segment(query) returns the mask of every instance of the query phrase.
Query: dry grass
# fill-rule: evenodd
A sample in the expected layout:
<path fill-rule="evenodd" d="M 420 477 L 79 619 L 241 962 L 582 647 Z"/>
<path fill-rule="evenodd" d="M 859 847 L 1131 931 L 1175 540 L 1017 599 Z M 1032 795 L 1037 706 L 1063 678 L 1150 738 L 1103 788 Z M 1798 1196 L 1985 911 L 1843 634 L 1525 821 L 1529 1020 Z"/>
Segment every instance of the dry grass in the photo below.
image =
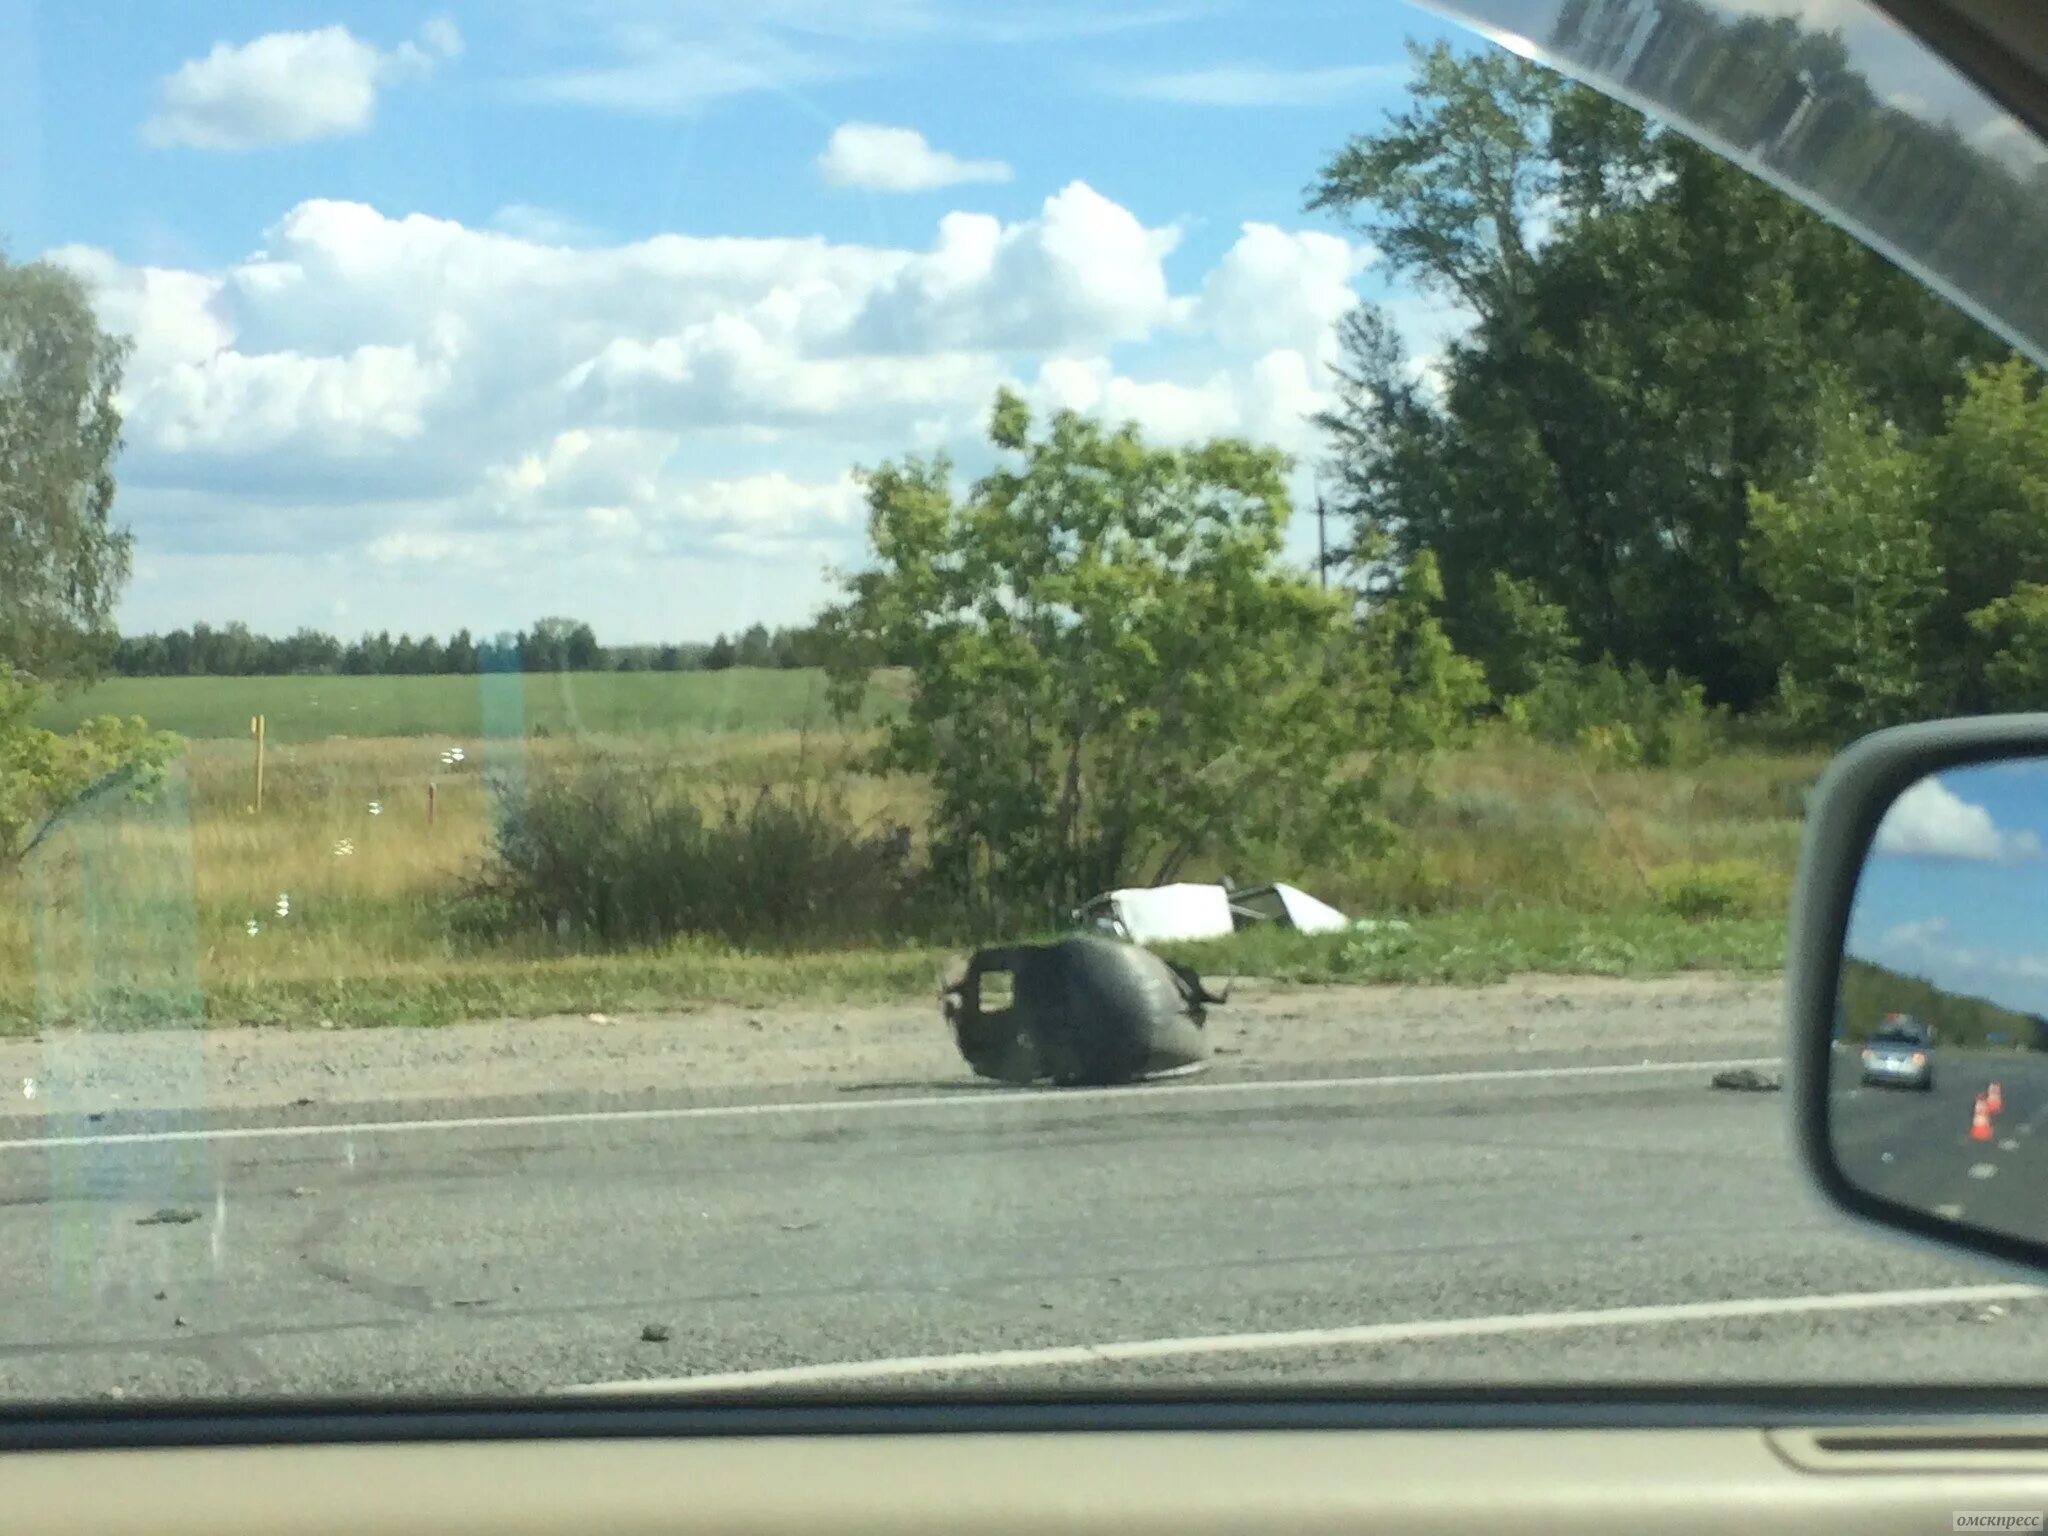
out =
<path fill-rule="evenodd" d="M 606 956 L 564 954 L 540 935 L 497 941 L 468 936 L 452 914 L 489 850 L 488 774 L 545 771 L 595 751 L 654 761 L 700 779 L 707 799 L 817 767 L 840 775 L 855 815 L 921 825 L 928 796 L 920 784 L 856 772 L 857 737 L 769 731 L 716 737 L 547 737 L 506 744 L 422 738 L 329 740 L 271 748 L 263 813 L 251 811 L 251 749 L 244 743 L 196 741 L 165 798 L 104 828 L 90 818 L 43 850 L 31 875 L 0 878 L 0 1027 L 20 1028 L 32 1018 L 192 1006 L 229 1019 L 419 1019 L 788 995 L 791 986 L 859 997 L 930 984 L 925 948 L 803 958 L 747 956 L 700 947 Z M 1570 969 L 1587 949 L 1584 918 L 1636 925 L 1626 953 L 1661 967 L 1688 942 L 1677 915 L 1745 919 L 1738 952 L 1766 964 L 1761 937 L 1781 907 L 1797 843 L 1803 793 L 1821 759 L 1738 752 L 1688 771 L 1595 766 L 1574 753 L 1499 734 L 1433 763 L 1417 782 L 1397 786 L 1389 809 L 1405 835 L 1389 856 L 1353 868 L 1237 870 L 1239 878 L 1292 878 L 1352 911 L 1436 918 L 1461 954 L 1488 924 L 1503 937 L 1495 956 Z M 1414 956 L 1372 957 L 1369 964 L 1443 969 Z M 451 770 L 440 759 L 447 746 L 462 745 L 466 761 Z M 427 784 L 436 786 L 434 821 L 426 816 Z M 1700 932 L 1701 957 L 1720 952 Z"/>

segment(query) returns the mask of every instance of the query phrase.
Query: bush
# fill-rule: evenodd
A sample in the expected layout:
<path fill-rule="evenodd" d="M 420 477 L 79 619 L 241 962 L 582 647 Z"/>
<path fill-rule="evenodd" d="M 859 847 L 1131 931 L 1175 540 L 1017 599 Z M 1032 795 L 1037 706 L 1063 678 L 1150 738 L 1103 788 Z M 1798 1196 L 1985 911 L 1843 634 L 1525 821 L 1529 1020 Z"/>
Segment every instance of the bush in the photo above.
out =
<path fill-rule="evenodd" d="M 1590 663 L 1562 663 L 1546 668 L 1534 688 L 1505 701 L 1502 713 L 1513 726 L 1543 740 L 1586 750 L 1592 755 L 1625 765 L 1689 766 L 1707 759 L 1719 744 L 1722 723 L 1718 712 L 1707 708 L 1701 686 L 1673 672 L 1658 679 L 1637 664 L 1624 670 L 1605 659 Z"/>
<path fill-rule="evenodd" d="M 1654 871 L 1649 879 L 1661 905 L 1671 914 L 1689 920 L 1735 917 L 1771 917 L 1783 912 L 1789 899 L 1789 879 L 1782 873 L 1748 860 L 1725 860 L 1708 863 L 1681 863 Z"/>
<path fill-rule="evenodd" d="M 869 939 L 905 932 L 915 896 L 905 829 L 870 830 L 856 823 L 839 792 L 816 778 L 717 791 L 660 768 L 603 758 L 529 781 L 521 792 L 500 787 L 494 859 L 468 910 L 608 944 L 657 941 L 684 935 L 713 935 L 740 944 L 784 945 Z"/>

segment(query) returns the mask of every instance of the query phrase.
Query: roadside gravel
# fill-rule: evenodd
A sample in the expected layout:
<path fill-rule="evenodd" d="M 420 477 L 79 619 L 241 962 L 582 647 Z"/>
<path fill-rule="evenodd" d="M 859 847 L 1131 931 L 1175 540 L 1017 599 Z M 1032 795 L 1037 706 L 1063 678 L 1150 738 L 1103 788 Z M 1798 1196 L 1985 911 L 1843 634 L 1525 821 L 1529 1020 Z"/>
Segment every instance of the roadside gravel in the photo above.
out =
<path fill-rule="evenodd" d="M 10 1116 L 140 1109 L 245 1109 L 290 1105 L 499 1099 L 538 1094 L 700 1093 L 710 1096 L 766 1090 L 913 1091 L 957 1086 L 973 1081 L 932 1004 L 883 1006 L 712 1007 L 670 1014 L 501 1020 L 430 1028 L 243 1028 L 108 1034 L 77 1032 L 0 1042 L 0 1099 Z M 1292 986 L 1248 979 L 1210 1017 L 1219 1068 L 1235 1076 L 1334 1075 L 1508 1052 L 1548 1061 L 1576 1056 L 1716 1057 L 1772 1053 L 1777 1047 L 1782 993 L 1777 981 L 1696 974 L 1648 980 L 1532 976 L 1484 987 Z"/>

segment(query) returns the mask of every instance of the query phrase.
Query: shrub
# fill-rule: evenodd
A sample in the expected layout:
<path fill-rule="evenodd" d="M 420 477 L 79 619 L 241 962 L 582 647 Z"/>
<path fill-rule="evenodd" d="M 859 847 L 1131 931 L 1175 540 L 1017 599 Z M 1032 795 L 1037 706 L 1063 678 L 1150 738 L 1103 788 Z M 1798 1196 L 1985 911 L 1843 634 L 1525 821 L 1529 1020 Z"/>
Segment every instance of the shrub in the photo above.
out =
<path fill-rule="evenodd" d="M 1503 713 L 1513 726 L 1545 741 L 1579 747 L 1596 756 L 1626 765 L 1689 766 L 1704 760 L 1716 749 L 1721 732 L 1720 715 L 1705 704 L 1703 688 L 1673 672 L 1657 678 L 1637 664 L 1624 670 L 1607 659 L 1589 663 L 1561 663 L 1545 669 L 1535 687 L 1504 702 Z"/>
<path fill-rule="evenodd" d="M 904 829 L 871 829 L 856 823 L 836 789 L 818 777 L 719 790 L 656 766 L 603 758 L 531 779 L 517 792 L 499 785 L 494 859 L 469 909 L 607 944 L 663 940 L 682 935 L 713 935 L 736 943 L 774 946 L 867 939 L 904 932 L 915 895 Z"/>
<path fill-rule="evenodd" d="M 1651 883 L 1661 905 L 1673 915 L 1689 920 L 1734 917 L 1769 917 L 1783 912 L 1789 898 L 1789 883 L 1785 874 L 1748 860 L 1737 859 L 1703 863 L 1680 863 L 1651 872 Z"/>

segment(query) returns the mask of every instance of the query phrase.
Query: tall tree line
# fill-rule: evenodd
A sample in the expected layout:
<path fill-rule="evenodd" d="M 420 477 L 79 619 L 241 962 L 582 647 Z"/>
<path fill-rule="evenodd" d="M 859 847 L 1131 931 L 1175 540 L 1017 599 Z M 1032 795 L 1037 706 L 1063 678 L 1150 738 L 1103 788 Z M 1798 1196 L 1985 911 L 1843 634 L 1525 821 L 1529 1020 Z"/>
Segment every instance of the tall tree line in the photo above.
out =
<path fill-rule="evenodd" d="M 1411 358 L 1387 313 L 1366 304 L 1344 324 L 1337 405 L 1322 416 L 1347 567 L 1370 596 L 1426 550 L 1439 562 L 1453 641 L 1482 664 L 1497 694 L 1515 693 L 1546 665 L 1599 661 L 1698 680 L 1713 701 L 1744 711 L 1787 705 L 1787 668 L 1812 635 L 1787 608 L 1797 507 L 1812 503 L 1811 482 L 1872 432 L 1919 445 L 1951 431 L 1960 400 L 2007 349 L 1974 322 L 1794 200 L 1634 111 L 1505 52 L 1467 58 L 1442 47 L 1416 54 L 1411 104 L 1333 155 L 1308 191 L 1309 207 L 1334 211 L 1374 242 L 1394 275 L 1461 308 L 1471 326 L 1430 359 Z M 2017 608 L 1970 623 L 1964 616 L 2013 591 L 2014 566 L 1961 606 L 1945 604 L 1914 634 L 1955 649 L 1970 635 L 2023 623 Z M 1779 29 L 1771 69 L 1841 72 L 1839 40 Z M 2029 399 L 2037 381 L 2024 369 L 2003 386 Z M 1914 708 L 1967 693 L 1914 692 Z M 1993 517 L 1996 496 L 1971 502 Z M 1836 716 L 1799 704 L 1816 723 Z"/>
<path fill-rule="evenodd" d="M 757 623 L 735 637 L 719 636 L 712 642 L 603 646 L 588 623 L 548 617 L 524 631 L 479 639 L 463 628 L 446 637 L 377 631 L 346 642 L 331 634 L 307 628 L 279 637 L 259 635 L 240 622 L 121 637 L 107 647 L 107 669 L 121 676 L 440 675 L 509 670 L 536 672 L 716 670 L 731 667 L 791 668 L 821 665 L 824 659 L 813 625 L 769 629 Z"/>

